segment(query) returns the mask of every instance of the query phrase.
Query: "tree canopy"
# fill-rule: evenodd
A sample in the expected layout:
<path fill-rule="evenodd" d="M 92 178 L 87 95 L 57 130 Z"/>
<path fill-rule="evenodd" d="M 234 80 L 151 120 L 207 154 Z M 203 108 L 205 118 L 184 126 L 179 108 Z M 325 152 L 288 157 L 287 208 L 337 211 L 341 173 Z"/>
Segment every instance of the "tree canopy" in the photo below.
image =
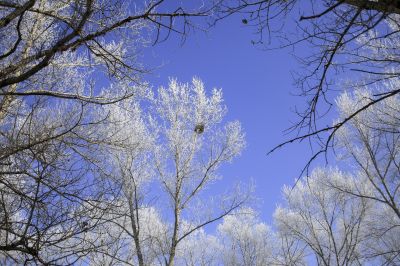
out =
<path fill-rule="evenodd" d="M 0 1 L 0 264 L 5 265 L 290 265 L 360 265 L 371 264 L 400 265 L 400 106 L 399 85 L 400 1 L 378 0 L 210 0 L 203 3 L 174 1 L 32 0 L 10 1 Z M 239 16 L 243 24 L 255 29 L 254 46 L 265 48 L 309 47 L 310 54 L 294 54 L 304 67 L 297 71 L 295 81 L 307 107 L 295 110 L 299 118 L 291 128 L 297 135 L 276 146 L 271 152 L 293 142 L 307 140 L 317 147 L 294 186 L 283 186 L 283 200 L 276 208 L 271 226 L 261 219 L 251 184 L 238 184 L 220 188 L 221 168 L 235 160 L 246 147 L 245 133 L 239 121 L 227 121 L 222 89 L 206 89 L 200 78 L 193 78 L 191 83 L 183 83 L 172 77 L 167 85 L 154 89 L 145 76 L 150 70 L 141 54 L 144 47 L 167 41 L 173 33 L 184 39 L 199 26 L 212 28 L 228 16 Z M 323 166 L 308 172 L 314 159 L 331 150 L 335 165 Z M 334 107 L 339 113 L 328 126 L 319 121 Z"/>

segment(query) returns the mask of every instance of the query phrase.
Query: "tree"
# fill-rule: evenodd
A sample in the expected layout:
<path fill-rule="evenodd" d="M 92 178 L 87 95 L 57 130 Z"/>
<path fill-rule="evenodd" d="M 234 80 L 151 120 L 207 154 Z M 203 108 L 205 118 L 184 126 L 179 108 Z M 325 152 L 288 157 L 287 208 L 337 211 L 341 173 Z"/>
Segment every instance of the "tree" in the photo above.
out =
<path fill-rule="evenodd" d="M 357 181 L 349 185 L 349 182 L 333 182 L 332 186 L 345 193 L 372 201 L 379 206 L 375 211 L 375 217 L 387 217 L 383 219 L 378 219 L 371 223 L 370 231 L 374 233 L 374 244 L 370 246 L 375 250 L 370 252 L 375 255 L 386 254 L 386 262 L 398 261 L 400 247 L 398 241 L 392 241 L 399 237 L 400 212 L 399 203 L 400 205 L 399 190 L 400 185 L 399 150 L 400 125 L 399 120 L 399 96 L 394 96 L 375 104 L 363 112 L 354 117 L 351 121 L 338 132 L 336 152 L 352 165 L 357 176 Z M 386 90 L 392 90 L 398 87 L 399 79 L 387 81 L 384 88 L 379 87 L 374 90 L 371 86 L 366 88 L 360 88 L 352 94 L 344 93 L 337 100 L 341 117 L 347 116 L 360 106 L 365 105 L 371 102 L 371 95 Z"/>
<path fill-rule="evenodd" d="M 270 264 L 279 266 L 292 265 L 306 265 L 307 252 L 307 248 L 301 240 L 290 234 L 287 234 L 287 232 L 280 230 L 275 230 L 273 240 L 275 244 L 274 246 L 272 259 Z"/>
<path fill-rule="evenodd" d="M 166 265 L 173 265 L 177 247 L 179 242 L 196 230 L 212 222 L 222 218 L 243 204 L 245 198 L 233 194 L 220 203 L 219 212 L 215 214 L 211 213 L 200 214 L 198 209 L 193 209 L 196 199 L 201 201 L 201 194 L 207 186 L 218 179 L 217 170 L 223 163 L 229 162 L 240 153 L 244 146 L 244 137 L 239 122 L 230 122 L 220 127 L 226 109 L 222 104 L 222 94 L 220 90 L 213 89 L 211 97 L 206 96 L 203 83 L 197 79 L 193 79 L 192 85 L 176 83 L 173 79 L 167 88 L 160 88 L 156 100 L 156 111 L 160 118 L 161 138 L 167 140 L 159 146 L 155 155 L 156 170 L 172 211 L 171 242 L 166 261 Z M 189 217 L 187 221 L 189 225 L 185 231 L 181 224 L 184 217 Z M 198 125 L 202 125 L 203 131 L 195 130 Z"/>
<path fill-rule="evenodd" d="M 358 171 L 360 176 L 373 188 L 373 195 L 364 195 L 385 204 L 392 210 L 400 220 L 400 210 L 398 205 L 400 200 L 398 193 L 400 183 L 399 176 L 399 143 L 400 131 L 399 116 L 400 112 L 399 105 L 399 97 L 396 96 L 376 104 L 357 116 L 341 130 L 337 140 L 337 150 L 342 153 L 344 157 L 354 163 L 356 171 Z M 367 89 L 357 90 L 354 95 L 344 94 L 338 99 L 338 103 L 341 116 L 346 116 L 361 105 L 368 104 L 371 100 L 371 96 L 374 92 Z M 398 80 L 392 80 L 386 84 L 389 87 L 396 87 L 400 84 Z M 379 87 L 379 91 L 386 88 Z M 361 192 L 359 196 L 363 196 Z"/>
<path fill-rule="evenodd" d="M 360 265 L 367 261 L 363 251 L 368 239 L 368 231 L 365 230 L 367 224 L 369 212 L 371 209 L 371 203 L 366 199 L 354 196 L 340 191 L 330 186 L 330 180 L 339 180 L 342 182 L 347 182 L 353 178 L 337 171 L 320 169 L 313 171 L 312 175 L 308 178 L 298 182 L 296 186 L 292 189 L 288 187 L 284 187 L 284 197 L 287 205 L 276 209 L 274 216 L 277 227 L 281 235 L 286 235 L 292 239 L 296 239 L 300 242 L 313 254 L 318 265 Z"/>
<path fill-rule="evenodd" d="M 53 102 L 40 98 L 30 104 L 23 101 L 16 101 L 9 107 L 10 112 L 3 120 L 1 124 L 1 149 L 2 153 L 0 173 L 1 200 L 0 215 L 0 236 L 1 240 L 0 249 L 1 255 L 7 259 L 8 263 L 71 263 L 90 250 L 86 245 L 86 240 L 79 235 L 95 226 L 95 222 L 89 225 L 88 220 L 95 220 L 92 214 L 98 202 L 109 193 L 107 189 L 98 190 L 102 181 L 96 178 L 96 143 L 103 142 L 103 136 L 96 135 L 93 126 L 103 123 L 105 117 L 98 117 L 98 121 L 93 120 L 89 123 L 83 119 L 91 110 L 79 103 L 66 103 L 57 102 L 59 107 L 54 109 Z"/>
<path fill-rule="evenodd" d="M 255 43 L 260 45 L 276 43 L 278 47 L 299 46 L 301 50 L 303 42 L 310 49 L 310 54 L 297 56 L 300 62 L 304 66 L 304 70 L 296 71 L 296 83 L 300 90 L 300 95 L 304 97 L 306 102 L 306 109 L 295 110 L 300 119 L 289 129 L 298 130 L 298 135 L 275 147 L 273 151 L 289 143 L 315 137 L 315 144 L 320 145 L 308 163 L 303 171 L 308 169 L 309 165 L 317 156 L 326 152 L 332 145 L 333 139 L 339 128 L 351 120 L 359 113 L 387 98 L 393 97 L 400 92 L 397 88 L 387 87 L 377 95 L 371 95 L 371 101 L 348 114 L 332 126 L 327 126 L 322 118 L 331 108 L 336 95 L 335 91 L 354 87 L 354 85 L 381 84 L 388 80 L 399 79 L 398 49 L 399 43 L 399 24 L 400 6 L 399 1 L 340 0 L 334 1 L 267 0 L 255 1 L 251 0 L 245 1 L 229 0 L 225 1 L 216 1 L 218 5 L 217 20 L 239 13 L 243 18 L 243 23 L 255 28 L 260 37 Z M 336 82 L 339 73 L 344 79 L 351 80 L 350 84 Z M 298 18 L 297 22 L 287 20 L 293 16 Z M 297 29 L 293 33 L 289 27 Z M 351 75 L 345 75 L 349 70 Z M 275 40 L 269 37 L 278 37 Z M 287 24 L 287 28 L 281 28 Z"/>
<path fill-rule="evenodd" d="M 222 255 L 221 252 L 222 248 L 220 240 L 217 235 L 207 234 L 203 229 L 199 229 L 194 232 L 189 236 L 182 241 L 178 248 L 177 255 L 177 264 L 180 265 L 193 266 L 197 265 L 204 266 L 221 265 L 221 259 Z"/>
<path fill-rule="evenodd" d="M 268 226 L 257 218 L 256 213 L 251 209 L 243 209 L 238 210 L 234 215 L 232 215 L 225 217 L 222 223 L 218 225 L 218 234 L 221 242 L 222 248 L 221 256 L 223 260 L 224 265 L 252 265 L 256 266 L 267 265 L 271 265 L 271 261 L 273 248 L 272 241 L 272 232 Z"/>
<path fill-rule="evenodd" d="M 100 134 L 100 129 L 115 122 L 109 118 L 109 110 L 100 107 L 143 94 L 147 87 L 140 79 L 145 70 L 137 58 L 142 46 L 153 39 L 155 43 L 165 40 L 172 31 L 184 37 L 191 25 L 190 18 L 201 17 L 207 13 L 207 7 L 189 9 L 183 6 L 169 6 L 162 1 L 147 1 L 141 5 L 135 5 L 129 1 L 103 1 L 91 0 L 65 1 L 27 0 L 23 1 L 0 1 L 0 147 L 0 218 L 0 253 L 8 263 L 73 263 L 97 248 L 92 244 L 97 242 L 86 238 L 88 232 L 98 226 L 109 207 L 115 203 L 109 200 L 114 193 L 107 185 L 109 181 L 104 177 L 109 167 L 102 164 L 104 147 L 122 145 L 109 134 Z M 155 33 L 145 37 L 147 31 Z M 116 134 L 117 125 L 111 130 Z M 104 78 L 108 82 L 98 82 Z"/>
<path fill-rule="evenodd" d="M 95 239 L 97 235 L 104 246 L 95 252 L 90 258 L 91 264 L 102 263 L 107 260 L 112 264 L 116 261 L 134 265 L 149 265 L 154 260 L 151 242 L 162 232 L 156 229 L 164 227 L 156 209 L 145 206 L 146 190 L 151 183 L 153 176 L 153 168 L 150 154 L 154 148 L 155 138 L 145 120 L 139 105 L 139 99 L 130 98 L 122 101 L 102 107 L 102 111 L 108 113 L 109 122 L 103 126 L 98 126 L 97 130 L 109 140 L 103 144 L 101 155 L 104 164 L 101 174 L 108 182 L 108 186 L 113 188 L 112 198 L 107 200 L 112 206 L 100 220 L 102 225 L 91 233 Z"/>
<path fill-rule="evenodd" d="M 138 82 L 138 74 L 144 71 L 137 61 L 136 49 L 144 40 L 141 35 L 146 28 L 156 30 L 155 42 L 163 40 L 171 32 L 185 34 L 190 24 L 189 18 L 207 14 L 207 9 L 201 10 L 194 8 L 192 13 L 183 6 L 165 6 L 165 1 L 150 1 L 139 4 L 134 4 L 127 1 L 118 1 L 112 2 L 92 0 L 66 1 L 27 0 L 22 3 L 3 1 L 0 5 L 0 28 L 2 36 L 1 41 L 0 73 L 1 73 L 0 85 L 3 97 L 1 104 L 2 113 L 6 111 L 10 101 L 16 97 L 35 95 L 41 95 L 103 103 L 129 96 L 133 92 L 127 91 L 107 99 L 103 98 L 101 93 L 97 98 L 94 94 L 98 91 L 90 91 L 90 83 L 79 91 L 70 90 L 56 86 L 50 86 L 40 89 L 36 87 L 39 82 L 38 78 L 55 68 L 74 68 L 86 72 L 94 69 L 105 70 L 112 77 L 134 81 Z M 177 19 L 182 19 L 182 23 L 178 23 Z M 69 61 L 62 60 L 67 56 Z"/>
<path fill-rule="evenodd" d="M 144 104 L 153 113 L 149 119 L 143 119 L 136 104 L 129 105 L 121 102 L 105 108 L 110 108 L 111 132 L 114 148 L 107 149 L 111 167 L 105 175 L 114 188 L 114 207 L 101 219 L 107 229 L 107 235 L 103 237 L 112 247 L 105 246 L 99 253 L 109 259 L 134 265 L 146 265 L 157 264 L 174 265 L 175 261 L 181 261 L 190 258 L 181 258 L 179 254 L 188 254 L 188 246 L 193 234 L 200 234 L 203 227 L 224 217 L 243 205 L 247 200 L 248 196 L 247 192 L 231 191 L 219 198 L 207 196 L 205 190 L 220 178 L 217 174 L 219 167 L 239 155 L 245 144 L 242 130 L 238 121 L 223 123 L 226 108 L 222 103 L 222 91 L 214 89 L 208 97 L 201 81 L 195 78 L 191 84 L 182 84 L 172 79 L 168 87 L 161 87 L 156 96 L 150 97 L 150 101 Z M 201 206 L 209 206 L 203 212 Z M 105 248 L 112 252 L 108 255 Z"/>

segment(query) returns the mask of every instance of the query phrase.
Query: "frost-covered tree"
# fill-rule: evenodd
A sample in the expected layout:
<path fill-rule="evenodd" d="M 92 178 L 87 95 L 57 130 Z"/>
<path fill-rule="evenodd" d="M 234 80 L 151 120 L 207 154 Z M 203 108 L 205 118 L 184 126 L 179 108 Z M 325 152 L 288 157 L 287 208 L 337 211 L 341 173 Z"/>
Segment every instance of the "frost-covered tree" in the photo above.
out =
<path fill-rule="evenodd" d="M 165 258 L 165 264 L 170 265 L 174 264 L 177 248 L 180 242 L 193 232 L 207 224 L 222 218 L 243 204 L 247 196 L 233 193 L 218 200 L 217 198 L 210 202 L 204 196 L 204 190 L 219 178 L 217 171 L 222 164 L 229 162 L 241 152 L 245 145 L 244 136 L 239 121 L 223 123 L 223 118 L 226 112 L 226 108 L 222 103 L 222 94 L 221 90 L 214 89 L 208 98 L 203 83 L 198 79 L 193 79 L 192 84 L 182 84 L 173 79 L 167 87 L 161 87 L 155 100 L 155 110 L 158 116 L 158 121 L 160 132 L 159 138 L 161 142 L 156 151 L 155 156 L 156 171 L 164 192 L 170 222 L 170 246 Z M 203 210 L 199 206 L 208 206 L 207 210 Z M 181 226 L 184 220 L 189 225 Z"/>
<path fill-rule="evenodd" d="M 366 199 L 354 196 L 340 191 L 330 185 L 331 180 L 340 180 L 340 182 L 347 182 L 353 178 L 335 170 L 329 170 L 320 169 L 313 171 L 310 177 L 304 179 L 298 182 L 294 188 L 284 187 L 285 206 L 277 208 L 274 215 L 276 225 L 281 236 L 287 236 L 298 241 L 306 247 L 307 251 L 314 255 L 316 262 L 320 265 L 358 265 L 363 264 L 366 260 L 363 251 L 368 239 L 368 231 L 365 230 L 368 220 L 368 215 L 371 209 L 370 202 Z"/>
<path fill-rule="evenodd" d="M 400 142 L 400 99 L 396 96 L 380 102 L 369 108 L 362 113 L 354 117 L 350 123 L 340 131 L 337 142 L 338 151 L 353 164 L 355 169 L 363 180 L 362 183 L 366 183 L 373 187 L 372 195 L 366 195 L 360 191 L 360 193 L 354 192 L 354 194 L 371 198 L 375 200 L 383 203 L 390 207 L 400 220 L 400 198 L 399 194 L 400 178 L 400 172 L 399 168 L 400 158 L 399 150 Z M 381 92 L 380 88 L 373 91 L 366 88 L 357 90 L 353 95 L 346 93 L 340 96 L 337 101 L 341 116 L 346 116 L 361 105 L 368 104 L 371 100 L 372 95 Z M 400 80 L 394 79 L 384 84 L 388 87 L 395 88 L 400 85 Z"/>
<path fill-rule="evenodd" d="M 106 214 L 101 217 L 101 222 L 93 230 L 89 231 L 87 237 L 97 248 L 81 261 L 93 265 L 164 265 L 161 259 L 164 250 L 166 249 L 166 242 L 168 230 L 168 225 L 164 222 L 160 216 L 159 211 L 152 207 L 141 207 L 132 211 L 131 202 L 128 202 L 126 198 L 121 198 L 121 202 L 114 202 L 114 206 Z"/>
<path fill-rule="evenodd" d="M 224 265 L 251 265 L 256 266 L 267 265 L 271 265 L 272 261 L 273 242 L 273 238 L 271 230 L 265 223 L 261 222 L 254 210 L 247 208 L 242 208 L 233 215 L 226 216 L 221 224 L 218 225 L 218 234 L 221 242 L 222 250 L 222 260 Z"/>
<path fill-rule="evenodd" d="M 344 160 L 351 164 L 357 178 L 354 182 L 332 182 L 332 186 L 345 193 L 375 202 L 377 206 L 374 212 L 375 219 L 371 220 L 371 236 L 373 240 L 371 244 L 372 254 L 385 255 L 387 262 L 398 261 L 400 247 L 398 241 L 394 240 L 399 238 L 400 214 L 400 198 L 399 194 L 400 182 L 400 170 L 399 166 L 400 160 L 399 150 L 400 140 L 400 119 L 399 97 L 395 96 L 381 101 L 354 117 L 351 122 L 339 131 L 336 148 Z M 371 103 L 372 94 L 377 94 L 388 89 L 379 87 L 373 88 L 358 88 L 353 94 L 346 93 L 341 95 L 337 101 L 341 116 L 345 116 L 361 106 Z M 390 90 L 396 89 L 400 84 L 398 79 L 392 79 L 384 84 Z"/>
<path fill-rule="evenodd" d="M 80 80 L 94 70 L 104 71 L 111 77 L 133 81 L 139 81 L 138 76 L 146 70 L 138 61 L 138 50 L 144 43 L 152 41 L 156 43 L 167 38 L 171 32 L 185 35 L 191 24 L 189 18 L 205 16 L 209 7 L 176 3 L 169 5 L 164 0 L 158 1 L 144 1 L 134 2 L 122 0 L 115 1 L 89 0 L 68 1 L 28 0 L 24 1 L 1 1 L 0 6 L 0 84 L 2 99 L 0 103 L 2 116 L 7 110 L 7 106 L 17 97 L 22 97 L 32 95 L 38 95 L 80 100 L 92 102 L 108 102 L 128 96 L 132 91 L 118 91 L 106 98 L 100 93 L 100 89 L 84 79 L 87 83 L 77 90 L 68 86 L 48 86 L 40 87 L 44 77 L 54 78 L 54 74 L 72 69 L 79 70 L 82 74 Z"/>
<path fill-rule="evenodd" d="M 1 124 L 1 146 L 2 154 L 0 168 L 0 193 L 1 197 L 0 214 L 0 253 L 12 263 L 22 264 L 29 261 L 43 264 L 50 263 L 71 263 L 88 251 L 89 247 L 85 245 L 85 240 L 80 235 L 91 228 L 96 223 L 88 223 L 92 218 L 93 211 L 96 207 L 96 203 L 106 197 L 109 191 L 101 188 L 102 181 L 96 177 L 99 162 L 96 158 L 99 146 L 95 144 L 105 141 L 104 136 L 96 134 L 94 126 L 104 123 L 106 116 L 98 116 L 97 120 L 93 120 L 89 123 L 84 118 L 92 112 L 91 108 L 77 103 L 56 102 L 59 107 L 52 106 L 53 102 L 41 98 L 29 103 L 15 100 L 10 108 L 11 112 L 3 120 Z"/>
<path fill-rule="evenodd" d="M 146 208 L 146 193 L 152 181 L 154 169 L 151 156 L 155 143 L 155 133 L 150 132 L 149 126 L 146 122 L 138 101 L 134 97 L 105 107 L 101 109 L 108 114 L 108 123 L 97 128 L 101 135 L 105 136 L 109 141 L 101 144 L 102 157 L 104 165 L 101 169 L 101 174 L 107 181 L 108 186 L 112 188 L 112 197 L 107 202 L 113 206 L 100 220 L 101 226 L 92 233 L 102 235 L 103 246 L 91 259 L 91 263 L 98 263 L 100 253 L 100 261 L 106 258 L 111 262 L 115 260 L 136 265 L 149 265 L 153 257 L 152 244 L 158 236 L 161 221 L 156 210 L 150 207 Z"/>
<path fill-rule="evenodd" d="M 204 266 L 221 265 L 222 252 L 221 254 L 222 246 L 220 240 L 217 236 L 212 234 L 208 234 L 202 229 L 197 230 L 183 240 L 181 244 L 178 246 L 176 263 L 177 265 L 194 266 Z"/>
<path fill-rule="evenodd" d="M 150 41 L 158 42 L 165 39 L 172 31 L 184 35 L 190 26 L 189 18 L 202 15 L 206 11 L 194 5 L 166 4 L 164 0 L 139 2 L 86 0 L 68 1 L 27 0 L 23 1 L 0 1 L 0 208 L 0 254 L 9 263 L 47 263 L 70 264 L 97 248 L 87 241 L 85 233 L 98 225 L 103 213 L 115 203 L 110 200 L 116 186 L 109 186 L 110 179 L 105 178 L 111 167 L 105 159 L 104 149 L 120 146 L 124 139 L 116 135 L 120 126 L 105 105 L 141 95 L 144 87 L 140 77 L 146 68 L 138 60 L 139 50 Z M 129 158 L 118 155 L 121 164 L 128 164 Z M 109 131 L 103 131 L 107 124 Z"/>
<path fill-rule="evenodd" d="M 271 260 L 270 265 L 282 266 L 291 265 L 297 265 L 301 266 L 303 265 L 307 265 L 306 261 L 307 257 L 307 246 L 300 240 L 294 236 L 284 231 L 276 230 L 273 236 L 273 251 L 272 249 L 273 254 Z"/>
<path fill-rule="evenodd" d="M 299 250 L 311 251 L 316 257 L 316 261 L 320 264 L 328 265 L 332 264 L 341 265 L 367 263 L 381 263 L 385 265 L 395 265 L 399 263 L 399 206 L 400 202 L 399 193 L 400 184 L 399 159 L 399 120 L 400 114 L 398 96 L 388 97 L 378 102 L 374 102 L 374 95 L 384 95 L 386 91 L 396 90 L 399 85 L 399 80 L 395 78 L 385 82 L 380 86 L 369 86 L 359 87 L 352 93 L 347 92 L 340 95 L 337 99 L 337 104 L 339 111 L 339 121 L 351 116 L 353 117 L 337 131 L 334 145 L 336 158 L 350 172 L 346 174 L 337 170 L 315 170 L 310 177 L 302 179 L 292 189 L 285 187 L 284 192 L 286 206 L 278 208 L 275 213 L 275 219 L 279 235 L 294 240 Z M 362 106 L 369 107 L 353 116 Z M 304 258 L 308 257 L 306 253 L 300 251 Z"/>
<path fill-rule="evenodd" d="M 212 197 L 204 191 L 221 178 L 217 173 L 220 166 L 238 156 L 245 145 L 244 136 L 239 122 L 223 122 L 226 108 L 223 104 L 221 90 L 214 89 L 208 97 L 202 81 L 194 78 L 191 84 L 184 84 L 172 79 L 168 87 L 160 87 L 156 95 L 149 95 L 143 105 L 152 114 L 145 116 L 139 109 L 139 103 L 134 101 L 130 105 L 126 101 L 105 107 L 110 123 L 110 129 L 105 126 L 103 135 L 109 136 L 112 145 L 107 146 L 104 162 L 108 162 L 102 173 L 114 191 L 112 200 L 113 207 L 99 220 L 105 228 L 113 228 L 109 230 L 96 229 L 99 234 L 103 231 L 109 232 L 103 238 L 104 248 L 93 257 L 89 258 L 93 263 L 104 257 L 111 261 L 135 265 L 174 265 L 175 261 L 188 264 L 196 258 L 206 265 L 215 259 L 191 248 L 196 248 L 192 241 L 203 236 L 202 228 L 206 225 L 221 219 L 241 206 L 247 199 L 246 191 L 232 191 L 219 197 Z"/>

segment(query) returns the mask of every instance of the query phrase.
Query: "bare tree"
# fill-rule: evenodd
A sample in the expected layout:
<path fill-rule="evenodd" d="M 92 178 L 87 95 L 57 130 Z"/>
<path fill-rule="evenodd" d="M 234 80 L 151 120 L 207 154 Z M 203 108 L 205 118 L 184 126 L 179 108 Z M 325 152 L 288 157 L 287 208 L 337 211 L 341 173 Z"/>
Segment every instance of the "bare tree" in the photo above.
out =
<path fill-rule="evenodd" d="M 326 126 L 325 122 L 319 123 L 320 119 L 332 108 L 335 91 L 353 87 L 355 83 L 359 85 L 375 83 L 380 84 L 386 80 L 399 78 L 399 23 L 400 5 L 399 1 L 381 0 L 374 1 L 366 0 L 339 0 L 335 1 L 291 0 L 239 0 L 216 1 L 218 5 L 217 20 L 239 13 L 244 24 L 254 27 L 259 37 L 254 43 L 260 45 L 270 45 L 284 47 L 302 45 L 304 42 L 311 52 L 305 56 L 294 54 L 305 68 L 295 72 L 297 86 L 300 90 L 300 95 L 306 99 L 306 109 L 295 110 L 300 119 L 289 129 L 298 130 L 298 135 L 275 147 L 271 152 L 289 143 L 312 138 L 320 147 L 315 151 L 314 155 L 303 170 L 308 170 L 310 162 L 319 155 L 325 153 L 331 146 L 335 134 L 340 127 L 374 104 L 400 93 L 398 88 L 388 88 L 377 95 L 371 95 L 371 101 L 344 117 L 331 126 Z M 348 86 L 343 82 L 338 85 L 337 78 L 351 79 L 352 83 Z M 291 31 L 290 26 L 296 30 Z M 294 17 L 294 21 L 288 19 Z"/>

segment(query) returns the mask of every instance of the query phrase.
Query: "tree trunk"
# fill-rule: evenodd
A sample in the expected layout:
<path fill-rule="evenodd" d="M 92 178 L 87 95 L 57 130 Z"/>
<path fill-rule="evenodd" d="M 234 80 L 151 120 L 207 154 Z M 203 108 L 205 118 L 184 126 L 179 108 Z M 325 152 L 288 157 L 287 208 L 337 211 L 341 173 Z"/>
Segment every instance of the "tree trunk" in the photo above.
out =
<path fill-rule="evenodd" d="M 141 250 L 140 239 L 140 237 L 139 233 L 140 233 L 138 221 L 137 223 L 136 220 L 139 217 L 136 215 L 136 207 L 135 209 L 132 205 L 132 194 L 129 198 L 129 204 L 130 216 L 131 224 L 135 246 L 136 251 L 137 255 L 138 263 L 139 266 L 144 266 L 144 261 L 143 254 Z"/>
<path fill-rule="evenodd" d="M 179 229 L 179 220 L 180 215 L 179 202 L 178 202 L 175 207 L 174 214 L 174 228 L 169 255 L 168 266 L 173 266 L 176 253 L 177 242 Z"/>

